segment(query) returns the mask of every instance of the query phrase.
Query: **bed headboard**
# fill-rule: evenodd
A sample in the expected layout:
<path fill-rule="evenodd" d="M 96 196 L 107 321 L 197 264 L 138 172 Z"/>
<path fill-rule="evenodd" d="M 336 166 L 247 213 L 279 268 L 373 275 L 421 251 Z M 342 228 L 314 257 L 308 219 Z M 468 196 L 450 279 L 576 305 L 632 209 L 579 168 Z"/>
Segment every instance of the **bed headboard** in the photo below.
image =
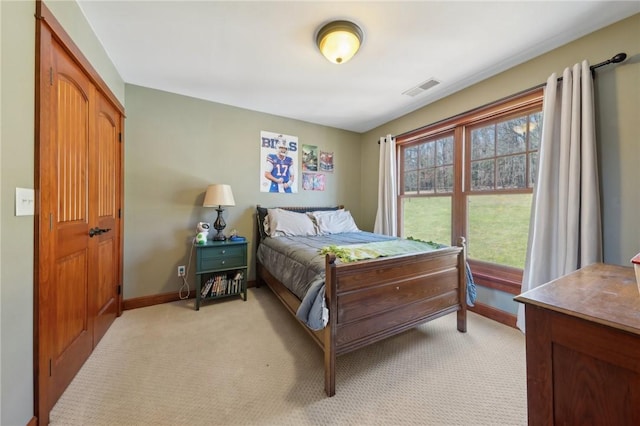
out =
<path fill-rule="evenodd" d="M 327 206 L 313 207 L 315 206 L 303 207 L 300 206 L 296 207 L 284 207 L 280 206 L 276 207 L 262 207 L 261 205 L 257 205 L 256 210 L 256 228 L 257 230 L 256 235 L 258 238 L 258 243 L 268 236 L 264 230 L 264 218 L 266 217 L 269 208 L 276 208 L 303 213 L 314 211 L 327 211 L 343 209 L 344 207 L 343 205 L 333 206 Z"/>

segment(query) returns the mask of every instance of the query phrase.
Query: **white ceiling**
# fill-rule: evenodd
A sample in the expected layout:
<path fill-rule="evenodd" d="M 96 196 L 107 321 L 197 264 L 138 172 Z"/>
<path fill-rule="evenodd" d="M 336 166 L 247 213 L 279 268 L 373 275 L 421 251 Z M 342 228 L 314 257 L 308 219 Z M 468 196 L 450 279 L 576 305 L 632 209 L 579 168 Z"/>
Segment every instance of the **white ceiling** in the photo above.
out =
<path fill-rule="evenodd" d="M 355 1 L 347 2 L 313 1 L 116 1 L 78 0 L 79 5 L 125 82 L 248 109 L 358 132 L 364 132 L 612 23 L 640 12 L 640 1 L 388 1 Z M 365 32 L 363 47 L 350 62 L 340 65 L 331 64 L 319 52 L 315 44 L 315 32 L 323 24 L 336 18 L 355 21 Z M 412 98 L 402 93 L 432 78 L 439 80 L 440 84 Z"/>

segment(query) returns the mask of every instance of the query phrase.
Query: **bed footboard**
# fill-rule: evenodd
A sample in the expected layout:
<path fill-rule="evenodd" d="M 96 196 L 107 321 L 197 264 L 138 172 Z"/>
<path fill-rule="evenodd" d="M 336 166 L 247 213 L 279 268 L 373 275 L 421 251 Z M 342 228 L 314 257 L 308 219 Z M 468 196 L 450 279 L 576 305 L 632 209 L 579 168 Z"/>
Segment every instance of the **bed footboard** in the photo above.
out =
<path fill-rule="evenodd" d="M 451 247 L 434 252 L 370 260 L 345 264 L 336 264 L 334 255 L 327 255 L 325 292 L 329 309 L 329 323 L 324 332 L 325 391 L 329 397 L 335 395 L 335 365 L 337 356 L 402 332 L 419 324 L 457 311 L 457 330 L 466 333 L 466 286 L 464 246 L 461 240 L 462 247 Z"/>

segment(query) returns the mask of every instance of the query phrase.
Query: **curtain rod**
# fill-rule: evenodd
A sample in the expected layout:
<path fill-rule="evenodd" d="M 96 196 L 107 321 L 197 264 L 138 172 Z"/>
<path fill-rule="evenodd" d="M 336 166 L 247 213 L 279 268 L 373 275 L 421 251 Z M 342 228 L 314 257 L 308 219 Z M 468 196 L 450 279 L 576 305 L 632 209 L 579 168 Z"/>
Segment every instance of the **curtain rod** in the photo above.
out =
<path fill-rule="evenodd" d="M 627 57 L 627 53 L 622 52 L 613 56 L 612 58 L 591 66 L 590 67 L 591 72 L 593 77 L 595 77 L 595 70 L 603 66 L 613 63 L 618 63 L 623 62 Z M 515 95 L 522 94 L 545 86 L 546 82 L 522 91 Z M 417 128 L 400 134 L 392 137 L 396 138 L 404 135 L 410 133 L 415 132 L 421 128 Z M 428 127 L 436 124 L 441 121 L 448 120 L 448 118 L 420 127 L 423 128 Z M 475 108 L 471 110 L 457 115 L 463 115 L 468 113 L 479 108 Z M 562 81 L 562 76 L 557 79 L 558 82 Z M 379 139 L 376 143 L 380 144 Z M 513 96 L 509 96 L 504 99 L 506 99 Z M 500 101 L 495 101 L 494 103 Z"/>

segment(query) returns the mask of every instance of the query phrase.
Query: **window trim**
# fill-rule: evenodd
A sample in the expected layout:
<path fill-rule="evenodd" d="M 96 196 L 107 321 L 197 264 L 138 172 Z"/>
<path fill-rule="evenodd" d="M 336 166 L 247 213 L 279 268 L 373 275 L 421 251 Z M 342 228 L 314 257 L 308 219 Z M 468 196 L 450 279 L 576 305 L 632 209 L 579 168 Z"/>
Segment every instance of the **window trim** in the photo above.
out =
<path fill-rule="evenodd" d="M 450 118 L 444 119 L 436 122 L 396 136 L 396 144 L 399 145 L 413 142 L 422 139 L 428 138 L 438 133 L 452 130 L 462 125 L 469 125 L 478 121 L 486 120 L 496 116 L 505 114 L 511 111 L 515 111 L 529 106 L 533 106 L 542 102 L 543 92 L 543 88 L 535 88 L 485 105 L 462 113 Z"/>
<path fill-rule="evenodd" d="M 473 274 L 474 280 L 477 284 L 490 288 L 498 290 L 515 295 L 520 294 L 523 275 L 523 270 L 505 265 L 497 265 L 477 260 L 469 259 L 468 262 Z"/>
<path fill-rule="evenodd" d="M 510 189 L 495 191 L 469 191 L 470 162 L 465 161 L 463 149 L 468 149 L 467 127 L 495 120 L 501 120 L 513 114 L 527 114 L 542 108 L 543 89 L 538 87 L 488 104 L 400 135 L 396 136 L 398 189 L 403 188 L 404 178 L 404 159 L 401 154 L 406 147 L 416 145 L 452 132 L 455 140 L 463 143 L 454 143 L 454 187 L 452 192 L 439 195 L 452 197 L 452 230 L 451 241 L 457 241 L 458 236 L 467 236 L 467 219 L 466 196 L 473 195 L 498 193 L 505 194 L 532 193 L 532 188 L 520 189 Z M 523 270 L 509 266 L 490 263 L 479 260 L 469 259 L 474 278 L 479 285 L 517 295 L 521 289 Z M 397 207 L 398 229 L 403 229 L 402 203 L 404 198 L 416 198 L 422 195 L 404 195 L 399 189 Z M 434 197 L 440 194 L 424 194 L 425 197 Z"/>

